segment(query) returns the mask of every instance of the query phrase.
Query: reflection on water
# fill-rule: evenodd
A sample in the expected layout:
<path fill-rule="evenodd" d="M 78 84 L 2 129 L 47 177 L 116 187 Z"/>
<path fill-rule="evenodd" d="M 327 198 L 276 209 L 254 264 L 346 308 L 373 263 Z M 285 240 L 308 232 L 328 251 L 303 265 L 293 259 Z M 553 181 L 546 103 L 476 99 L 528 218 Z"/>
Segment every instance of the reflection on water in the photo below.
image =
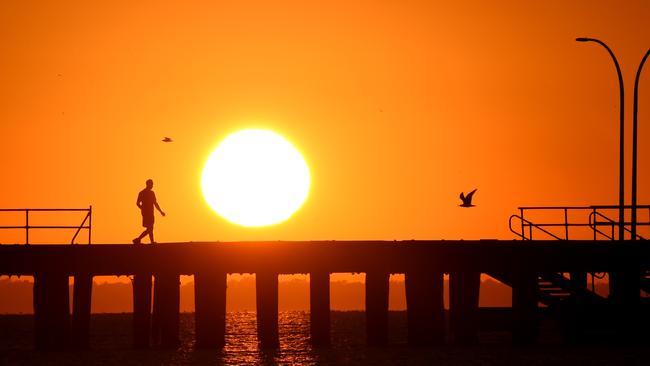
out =
<path fill-rule="evenodd" d="M 263 351 L 258 348 L 256 329 L 256 314 L 251 312 L 228 313 L 226 331 L 226 345 L 221 353 L 221 361 L 227 365 L 236 365 L 258 363 L 287 363 L 307 365 L 316 364 L 316 356 L 309 342 L 309 314 L 305 312 L 284 312 L 279 314 L 280 348 L 274 351 L 270 350 Z"/>
<path fill-rule="evenodd" d="M 42 353 L 33 351 L 33 317 L 29 315 L 0 315 L 0 365 L 197 365 L 408 365 L 431 364 L 472 365 L 513 364 L 556 365 L 611 365 L 618 364 L 635 365 L 647 361 L 645 347 L 611 347 L 596 343 L 592 346 L 568 347 L 550 338 L 536 347 L 516 348 L 511 346 L 508 332 L 493 331 L 481 333 L 481 345 L 470 347 L 447 346 L 428 348 L 411 348 L 406 345 L 406 312 L 390 312 L 389 331 L 390 346 L 385 348 L 365 347 L 365 316 L 363 312 L 331 312 L 332 346 L 324 348 L 312 347 L 309 343 L 309 314 L 305 312 L 284 312 L 279 314 L 280 346 L 277 350 L 261 350 L 258 346 L 256 332 L 256 316 L 254 312 L 240 312 L 227 314 L 226 346 L 221 350 L 196 350 L 194 336 L 194 314 L 181 313 L 180 336 L 180 347 L 174 350 L 133 350 L 132 345 L 131 314 L 94 314 L 91 323 L 91 351 L 70 351 Z"/>

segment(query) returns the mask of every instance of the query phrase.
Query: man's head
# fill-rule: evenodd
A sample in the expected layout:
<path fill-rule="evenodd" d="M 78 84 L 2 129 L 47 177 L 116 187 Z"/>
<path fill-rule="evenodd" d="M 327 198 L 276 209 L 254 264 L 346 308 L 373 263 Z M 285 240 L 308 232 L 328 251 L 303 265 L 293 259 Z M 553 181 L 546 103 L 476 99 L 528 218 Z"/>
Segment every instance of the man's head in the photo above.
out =
<path fill-rule="evenodd" d="M 153 187 L 153 181 L 152 179 L 148 179 L 146 182 L 146 185 L 147 189 L 152 189 Z"/>

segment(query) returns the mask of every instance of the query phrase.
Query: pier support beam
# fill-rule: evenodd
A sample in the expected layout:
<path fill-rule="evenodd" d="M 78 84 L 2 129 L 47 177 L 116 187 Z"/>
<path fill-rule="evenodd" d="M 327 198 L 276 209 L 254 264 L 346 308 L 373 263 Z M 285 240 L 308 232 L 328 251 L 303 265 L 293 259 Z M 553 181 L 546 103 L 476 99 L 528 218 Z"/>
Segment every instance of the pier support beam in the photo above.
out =
<path fill-rule="evenodd" d="M 572 288 L 572 295 L 581 295 L 583 290 L 587 289 L 587 272 L 570 272 L 570 281 Z"/>
<path fill-rule="evenodd" d="M 310 332 L 311 336 L 310 340 L 313 345 L 330 345 L 330 274 L 327 272 L 312 272 L 310 275 Z"/>
<path fill-rule="evenodd" d="M 458 271 L 450 274 L 450 331 L 455 343 L 464 345 L 475 344 L 478 342 L 478 309 L 479 303 L 480 273 L 473 271 Z"/>
<path fill-rule="evenodd" d="M 593 316 L 600 317 L 604 314 L 602 312 L 587 306 L 587 299 L 585 299 L 585 293 L 587 289 L 587 272 L 569 272 L 570 294 L 570 298 L 564 300 L 561 314 L 562 324 L 565 337 L 569 343 L 573 343 L 580 342 L 583 338 L 588 325 Z"/>
<path fill-rule="evenodd" d="M 258 340 L 263 348 L 274 348 L 279 346 L 278 313 L 278 275 L 275 273 L 267 273 L 263 272 L 256 274 L 256 295 L 257 317 L 257 322 Z"/>
<path fill-rule="evenodd" d="M 64 273 L 43 272 L 37 273 L 34 277 L 33 300 L 35 324 L 35 345 L 38 350 L 60 350 L 68 347 L 70 328 L 69 293 L 69 288 L 68 275 Z"/>
<path fill-rule="evenodd" d="M 443 273 L 426 270 L 415 270 L 405 273 L 406 298 L 407 308 L 408 334 L 408 344 L 415 346 L 422 346 L 435 345 L 444 343 L 445 332 L 443 290 Z"/>
<path fill-rule="evenodd" d="M 177 346 L 179 342 L 179 320 L 180 300 L 179 275 L 177 274 L 164 273 L 155 275 L 154 292 L 154 320 L 155 326 L 152 326 L 154 343 L 163 348 L 172 348 Z"/>
<path fill-rule="evenodd" d="M 612 302 L 614 318 L 617 329 L 619 340 L 626 343 L 640 340 L 643 327 L 647 324 L 647 316 L 640 311 L 640 284 L 642 271 L 638 270 L 630 269 L 610 272 L 610 298 Z"/>
<path fill-rule="evenodd" d="M 538 337 L 539 323 L 538 307 L 539 295 L 539 290 L 538 275 L 531 271 L 522 271 L 514 274 L 512 288 L 512 300 L 513 322 L 512 335 L 513 343 L 519 345 L 529 345 L 535 343 Z"/>
<path fill-rule="evenodd" d="M 225 342 L 226 308 L 227 273 L 214 270 L 204 270 L 196 273 L 194 277 L 195 295 L 195 322 L 196 340 L 197 348 L 220 348 L 224 346 Z"/>
<path fill-rule="evenodd" d="M 133 278 L 133 338 L 134 348 L 147 348 L 150 346 L 151 324 L 151 306 L 152 302 L 151 298 L 152 280 L 152 274 L 136 274 Z"/>
<path fill-rule="evenodd" d="M 375 346 L 383 346 L 388 344 L 388 309 L 389 287 L 389 273 L 381 272 L 368 272 L 366 275 L 366 297 L 365 301 L 366 309 L 366 336 L 368 345 Z"/>
<path fill-rule="evenodd" d="M 92 294 L 93 276 L 89 274 L 79 274 L 74 276 L 73 299 L 72 324 L 72 343 L 74 347 L 82 349 L 89 348 L 89 337 L 91 309 L 91 300 Z"/>

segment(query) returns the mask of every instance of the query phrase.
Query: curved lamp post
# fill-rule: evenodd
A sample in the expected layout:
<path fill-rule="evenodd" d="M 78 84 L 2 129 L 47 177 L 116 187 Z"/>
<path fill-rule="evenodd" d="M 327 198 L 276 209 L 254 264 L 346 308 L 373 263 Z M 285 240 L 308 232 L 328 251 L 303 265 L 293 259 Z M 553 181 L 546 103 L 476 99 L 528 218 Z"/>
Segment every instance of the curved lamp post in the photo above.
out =
<path fill-rule="evenodd" d="M 636 73 L 634 89 L 633 118 L 633 144 L 632 167 L 632 190 L 631 194 L 632 204 L 631 230 L 632 240 L 636 240 L 637 212 L 637 147 L 638 105 L 638 88 L 640 75 L 645 62 L 650 54 L 650 48 L 645 54 L 641 61 Z"/>
<path fill-rule="evenodd" d="M 618 76 L 620 93 L 620 151 L 619 174 L 619 218 L 618 222 L 619 230 L 619 240 L 624 240 L 624 192 L 624 85 L 621 70 L 618 62 L 614 54 L 608 46 L 603 42 L 597 39 L 581 37 L 576 39 L 577 42 L 594 42 L 599 44 L 607 50 L 614 62 Z"/>

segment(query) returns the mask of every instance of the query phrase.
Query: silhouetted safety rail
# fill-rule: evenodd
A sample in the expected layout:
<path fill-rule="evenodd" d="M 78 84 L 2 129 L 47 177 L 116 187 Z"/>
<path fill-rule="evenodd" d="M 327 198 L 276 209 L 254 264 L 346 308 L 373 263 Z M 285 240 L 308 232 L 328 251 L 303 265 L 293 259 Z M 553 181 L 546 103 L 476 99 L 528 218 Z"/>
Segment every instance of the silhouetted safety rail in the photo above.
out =
<path fill-rule="evenodd" d="M 591 206 L 548 206 L 518 207 L 519 214 L 512 215 L 509 219 L 509 229 L 522 240 L 545 239 L 550 239 L 566 241 L 585 238 L 570 237 L 572 233 L 582 228 L 582 236 L 591 231 L 592 240 L 615 240 L 619 221 L 610 218 L 604 212 L 609 211 L 613 212 L 618 211 L 619 206 L 611 205 L 593 205 Z M 637 205 L 637 227 L 650 226 L 650 205 Z M 595 294 L 595 279 L 603 279 L 607 274 L 603 272 L 588 272 L 591 277 L 591 292 Z M 629 228 L 632 222 L 624 222 L 623 229 L 624 237 L 632 237 L 632 232 Z M 638 221 L 639 211 L 647 210 L 648 217 L 647 221 Z M 554 286 L 564 287 L 562 283 L 567 281 L 552 281 Z M 642 236 L 636 233 L 636 240 L 647 240 Z M 633 207 L 625 205 L 624 209 L 629 213 Z M 558 278 L 565 279 L 563 273 L 557 273 Z"/>
<path fill-rule="evenodd" d="M 605 239 L 614 240 L 618 221 L 612 219 L 603 213 L 603 211 L 619 209 L 614 205 L 594 205 L 590 206 L 544 206 L 518 207 L 519 214 L 512 215 L 509 219 L 509 230 L 523 240 L 544 239 L 571 240 L 571 228 L 587 228 L 591 230 L 593 240 Z M 637 227 L 650 226 L 650 205 L 637 205 L 637 212 L 647 210 L 648 214 L 648 221 L 637 221 Z M 553 220 L 546 219 L 542 221 L 529 218 L 535 213 L 541 213 L 551 216 L 555 215 Z M 632 233 L 629 227 L 632 222 L 624 222 L 624 233 L 631 237 Z M 579 214 L 583 212 L 585 219 L 571 220 L 569 218 L 574 213 Z M 636 239 L 641 240 L 647 239 L 637 233 Z M 632 206 L 624 206 L 625 210 L 631 210 Z"/>
<path fill-rule="evenodd" d="M 618 206 L 591 206 L 595 209 L 593 211 L 589 216 L 589 226 L 597 233 L 609 240 L 615 240 L 615 229 L 618 225 L 618 221 L 612 219 L 597 210 L 610 209 L 608 210 L 618 209 Z M 637 211 L 642 210 L 648 210 L 648 221 L 637 221 L 636 226 L 650 226 L 650 206 L 637 206 Z M 624 232 L 631 237 L 633 232 L 628 227 L 632 222 L 624 222 Z M 636 233 L 636 240 L 646 240 L 646 238 Z M 601 227 L 609 227 L 609 233 L 604 232 L 598 228 Z M 626 209 L 631 209 L 631 206 L 625 206 Z M 605 221 L 599 221 L 599 219 L 603 219 Z M 594 237 L 596 240 L 596 235 Z"/>
<path fill-rule="evenodd" d="M 76 229 L 76 230 L 69 244 L 74 244 L 81 230 L 88 230 L 88 240 L 87 244 L 91 244 L 92 210 L 92 205 L 87 208 L 22 208 L 0 209 L 0 212 L 25 212 L 25 225 L 6 225 L 0 226 L 0 229 L 25 229 L 25 244 L 30 244 L 29 239 L 29 231 L 35 229 Z M 87 212 L 83 220 L 80 225 L 30 225 L 30 212 Z"/>
<path fill-rule="evenodd" d="M 510 217 L 509 224 L 510 230 L 524 240 L 532 240 L 533 232 L 533 228 L 545 234 L 554 239 L 561 240 L 565 240 L 560 237 L 547 230 L 543 227 L 549 225 L 539 225 L 532 222 L 518 215 L 513 215 Z M 521 224 L 521 232 L 518 232 L 513 229 L 513 225 L 512 223 L 513 219 L 520 220 Z M 528 229 L 528 236 L 526 236 L 526 229 Z M 558 225 L 553 224 L 554 227 Z"/>

